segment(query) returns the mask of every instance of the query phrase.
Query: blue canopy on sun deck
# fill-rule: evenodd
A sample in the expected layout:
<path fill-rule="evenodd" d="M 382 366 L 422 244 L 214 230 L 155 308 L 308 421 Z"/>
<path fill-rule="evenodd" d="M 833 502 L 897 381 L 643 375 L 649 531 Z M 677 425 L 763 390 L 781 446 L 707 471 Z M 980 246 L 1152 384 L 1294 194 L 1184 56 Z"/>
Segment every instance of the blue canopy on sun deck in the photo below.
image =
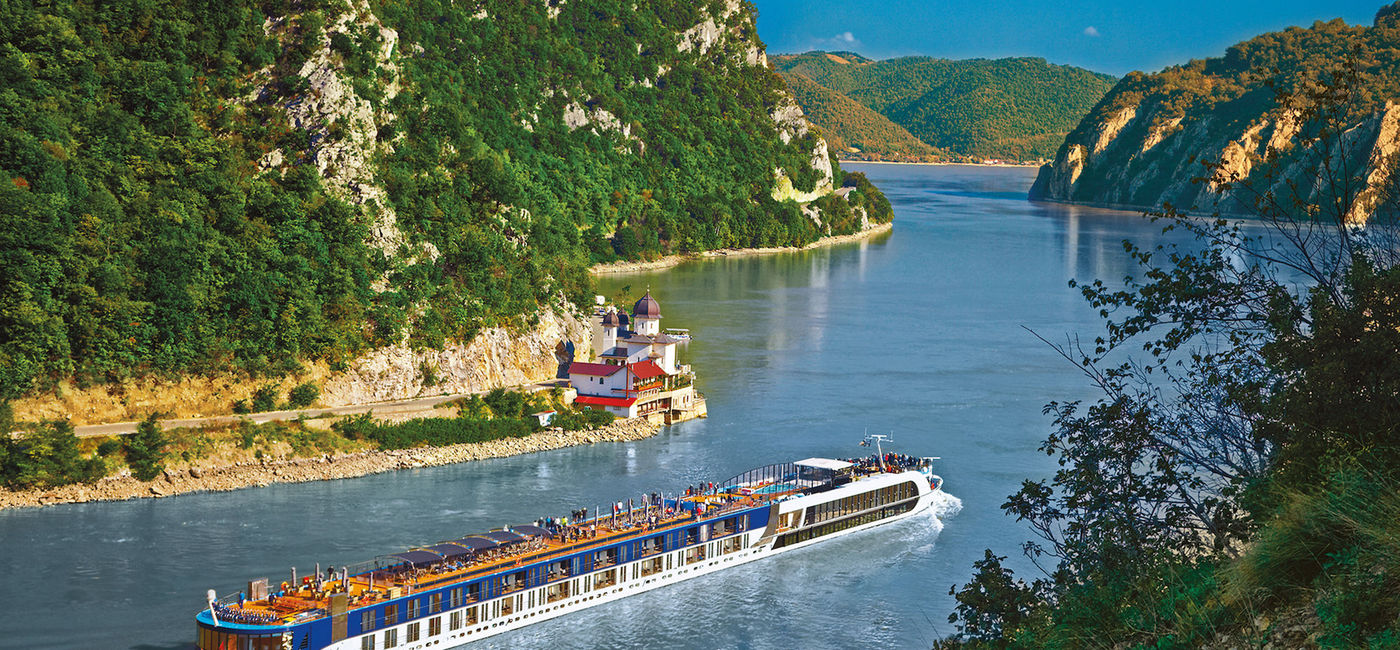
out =
<path fill-rule="evenodd" d="M 465 547 L 475 551 L 489 550 L 500 546 L 500 543 L 494 540 L 479 536 L 471 536 L 452 541 L 451 543 Z"/>
<path fill-rule="evenodd" d="M 396 553 L 385 556 L 406 562 L 415 567 L 426 566 L 443 561 L 444 557 L 437 553 L 425 550 L 412 550 L 404 552 Z"/>
<path fill-rule="evenodd" d="M 427 550 L 436 553 L 447 559 L 453 559 L 472 554 L 475 550 L 456 543 L 443 543 L 425 547 Z"/>
<path fill-rule="evenodd" d="M 524 535 L 532 537 L 548 537 L 551 533 L 546 529 L 542 527 L 534 525 L 519 525 L 511 527 L 511 531 Z"/>
<path fill-rule="evenodd" d="M 480 537 L 484 537 L 502 544 L 520 542 L 529 538 L 525 536 L 514 532 L 503 530 L 499 530 L 481 534 Z"/>

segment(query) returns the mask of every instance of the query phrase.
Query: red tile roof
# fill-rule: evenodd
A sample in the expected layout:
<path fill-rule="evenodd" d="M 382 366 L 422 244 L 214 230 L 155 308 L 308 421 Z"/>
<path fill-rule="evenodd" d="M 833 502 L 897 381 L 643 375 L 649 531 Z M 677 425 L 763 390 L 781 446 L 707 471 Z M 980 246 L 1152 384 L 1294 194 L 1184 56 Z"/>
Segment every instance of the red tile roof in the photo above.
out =
<path fill-rule="evenodd" d="M 637 398 L 622 398 L 582 395 L 578 395 L 575 399 L 575 403 L 590 405 L 624 407 L 631 407 L 637 400 Z"/>
<path fill-rule="evenodd" d="M 628 369 L 639 379 L 644 380 L 667 375 L 667 373 L 653 361 L 648 360 L 628 365 Z"/>
<path fill-rule="evenodd" d="M 581 362 L 572 362 L 568 369 L 569 374 L 578 374 L 590 376 L 599 376 L 603 377 L 610 376 L 623 368 L 623 366 Z"/>

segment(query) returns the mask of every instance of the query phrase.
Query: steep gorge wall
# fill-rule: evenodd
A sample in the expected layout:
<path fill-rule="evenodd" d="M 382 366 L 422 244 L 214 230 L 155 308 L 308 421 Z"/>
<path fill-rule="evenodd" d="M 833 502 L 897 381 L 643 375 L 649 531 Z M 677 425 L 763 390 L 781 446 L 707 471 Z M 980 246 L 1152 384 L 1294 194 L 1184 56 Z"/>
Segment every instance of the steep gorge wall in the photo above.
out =
<path fill-rule="evenodd" d="M 1377 196 L 1395 183 L 1394 156 L 1400 145 L 1396 104 L 1385 98 L 1397 96 L 1393 73 L 1400 68 L 1393 46 L 1400 43 L 1400 29 L 1391 24 L 1354 28 L 1335 21 L 1260 37 L 1232 47 L 1224 58 L 1193 62 L 1152 75 L 1129 74 L 1088 114 L 1061 146 L 1052 162 L 1042 167 L 1029 195 L 1033 199 L 1155 210 L 1167 204 L 1197 213 L 1252 213 L 1254 197 L 1268 193 L 1288 198 L 1296 187 L 1304 200 L 1315 201 L 1336 190 L 1346 195 L 1346 221 L 1364 224 L 1378 206 Z M 1354 47 L 1373 55 L 1360 71 L 1358 100 L 1321 114 L 1304 110 L 1311 100 L 1308 89 L 1340 68 L 1326 53 Z M 1318 136 L 1323 119 L 1341 119 L 1325 160 L 1305 144 Z M 1319 180 L 1331 174 L 1346 180 L 1335 187 Z"/>
<path fill-rule="evenodd" d="M 220 415 L 261 385 L 317 382 L 325 405 L 521 383 L 550 376 L 557 343 L 583 344 L 570 307 L 591 295 L 587 270 L 594 262 L 725 248 L 800 245 L 862 225 L 873 187 L 838 197 L 826 144 L 808 124 L 766 59 L 751 4 L 737 0 L 609 2 L 476 2 L 325 0 L 314 2 L 193 4 L 161 0 L 127 8 L 59 2 L 13 7 L 10 23 L 30 26 L 4 35 L 0 59 L 17 76 L 0 104 L 0 136 L 17 154 L 0 161 L 0 202 L 27 216 L 0 237 L 0 258 L 16 261 L 0 277 L 0 310 L 20 318 L 0 318 L 0 400 L 12 400 L 21 419 L 72 417 L 76 423 L 128 420 L 158 410 L 172 416 Z"/>

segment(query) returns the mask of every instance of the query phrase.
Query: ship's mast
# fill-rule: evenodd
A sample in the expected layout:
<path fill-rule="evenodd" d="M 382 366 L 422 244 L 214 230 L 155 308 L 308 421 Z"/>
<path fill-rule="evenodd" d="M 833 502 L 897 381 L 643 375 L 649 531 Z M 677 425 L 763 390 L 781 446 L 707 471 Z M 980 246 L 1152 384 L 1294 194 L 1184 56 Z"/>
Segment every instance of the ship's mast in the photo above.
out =
<path fill-rule="evenodd" d="M 886 469 L 883 459 L 882 442 L 893 442 L 893 438 L 892 434 L 888 435 L 882 434 L 867 434 L 860 444 L 864 446 L 868 447 L 873 440 L 877 447 L 877 461 L 880 465 L 882 471 Z"/>

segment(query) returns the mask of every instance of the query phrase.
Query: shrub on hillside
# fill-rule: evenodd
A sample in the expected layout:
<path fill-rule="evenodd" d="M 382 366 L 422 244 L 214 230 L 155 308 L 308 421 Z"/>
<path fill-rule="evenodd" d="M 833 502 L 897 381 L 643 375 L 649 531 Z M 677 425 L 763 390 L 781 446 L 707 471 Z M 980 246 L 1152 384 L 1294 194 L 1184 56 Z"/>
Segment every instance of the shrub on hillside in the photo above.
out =
<path fill-rule="evenodd" d="M 319 398 L 319 388 L 314 382 L 306 382 L 295 387 L 288 393 L 288 402 L 291 407 L 296 408 L 303 408 L 309 406 Z"/>
<path fill-rule="evenodd" d="M 251 408 L 253 412 L 261 412 L 274 410 L 277 404 L 278 394 L 276 386 L 272 385 L 265 385 L 258 388 L 254 393 L 251 399 Z"/>
<path fill-rule="evenodd" d="M 580 410 L 566 409 L 556 413 L 551 425 L 566 430 L 577 430 L 594 429 L 612 423 L 615 418 L 613 414 L 605 410 L 588 407 Z"/>
<path fill-rule="evenodd" d="M 334 430 L 351 439 L 366 439 L 374 441 L 383 449 L 401 449 L 425 446 L 443 446 L 465 443 L 482 442 L 509 437 L 523 437 L 533 431 L 533 420 L 513 418 L 499 418 L 488 420 L 480 420 L 461 418 L 428 418 L 412 420 L 400 423 L 374 422 L 370 413 L 342 419 L 331 426 Z"/>

